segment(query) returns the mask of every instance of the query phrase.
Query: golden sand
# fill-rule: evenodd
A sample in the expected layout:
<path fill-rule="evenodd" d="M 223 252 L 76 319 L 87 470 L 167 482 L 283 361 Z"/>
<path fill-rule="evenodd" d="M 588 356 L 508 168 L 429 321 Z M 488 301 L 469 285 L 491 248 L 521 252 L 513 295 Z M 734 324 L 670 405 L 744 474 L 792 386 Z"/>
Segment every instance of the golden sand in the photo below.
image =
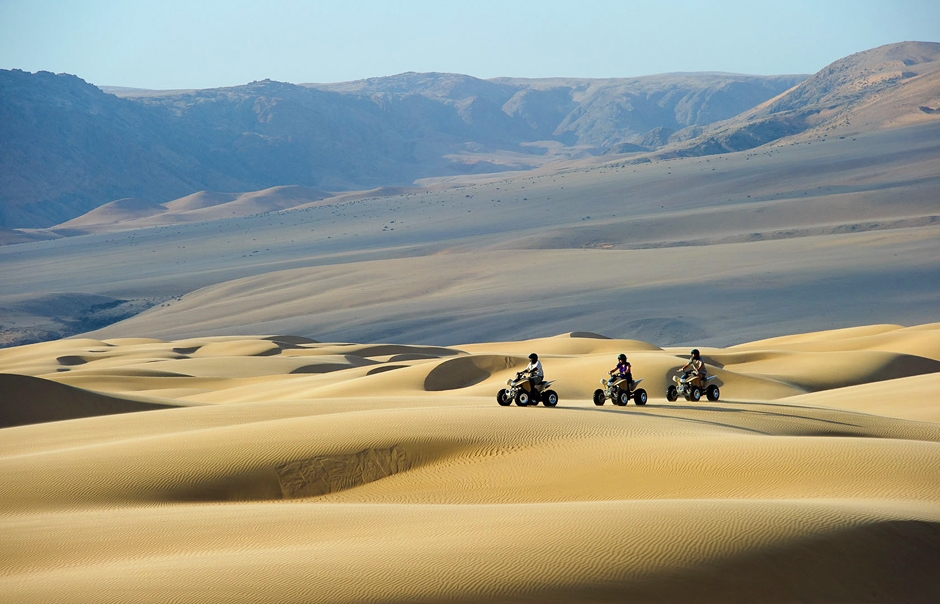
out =
<path fill-rule="evenodd" d="M 909 328 L 884 325 L 779 338 L 702 352 L 723 393 L 720 402 L 665 401 L 665 387 L 689 351 L 580 333 L 520 342 L 498 342 L 449 347 L 320 343 L 301 338 L 228 336 L 165 342 L 151 339 L 65 340 L 0 350 L 0 602 L 624 602 L 711 601 L 926 602 L 940 600 L 940 323 Z M 537 351 L 561 399 L 555 409 L 496 405 L 495 392 Z M 595 406 L 589 397 L 620 351 L 628 355 L 651 398 L 646 406 Z"/>

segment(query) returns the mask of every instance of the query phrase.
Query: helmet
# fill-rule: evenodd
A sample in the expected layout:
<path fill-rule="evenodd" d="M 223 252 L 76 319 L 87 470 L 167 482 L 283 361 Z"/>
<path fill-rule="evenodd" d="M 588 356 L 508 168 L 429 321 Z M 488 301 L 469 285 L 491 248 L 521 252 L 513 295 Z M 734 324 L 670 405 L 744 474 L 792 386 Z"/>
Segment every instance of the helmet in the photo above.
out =
<path fill-rule="evenodd" d="M 535 353 L 531 353 L 528 357 L 530 361 L 534 361 L 533 362 L 538 360 L 538 355 Z"/>
<path fill-rule="evenodd" d="M 694 358 L 699 358 L 700 354 L 700 351 L 697 349 L 693 349 L 691 352 L 691 356 Z"/>
<path fill-rule="evenodd" d="M 621 353 L 618 357 L 618 360 L 624 362 L 628 359 L 627 358 L 625 354 Z"/>

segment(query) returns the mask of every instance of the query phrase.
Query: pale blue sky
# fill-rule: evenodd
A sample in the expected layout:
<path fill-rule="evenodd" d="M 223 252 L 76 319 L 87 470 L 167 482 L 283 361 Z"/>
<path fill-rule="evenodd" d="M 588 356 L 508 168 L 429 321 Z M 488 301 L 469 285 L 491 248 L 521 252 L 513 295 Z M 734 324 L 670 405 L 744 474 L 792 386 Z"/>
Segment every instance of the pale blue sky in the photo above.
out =
<path fill-rule="evenodd" d="M 94 84 L 166 89 L 228 86 L 266 78 L 290 82 L 335 82 L 413 71 L 457 72 L 480 77 L 626 77 L 678 71 L 719 71 L 755 74 L 813 73 L 838 58 L 884 44 L 908 40 L 940 41 L 940 0 L 900 0 L 668 1 L 660 2 L 588 0 L 576 2 L 512 0 L 414 1 L 268 1 L 0 0 L 0 68 L 73 73 Z"/>

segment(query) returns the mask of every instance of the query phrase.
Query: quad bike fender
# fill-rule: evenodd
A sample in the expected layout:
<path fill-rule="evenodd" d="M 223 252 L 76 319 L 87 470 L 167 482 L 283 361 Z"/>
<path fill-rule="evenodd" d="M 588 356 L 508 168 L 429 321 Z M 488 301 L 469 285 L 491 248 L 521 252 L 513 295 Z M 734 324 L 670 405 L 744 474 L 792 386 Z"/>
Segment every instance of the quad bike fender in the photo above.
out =
<path fill-rule="evenodd" d="M 528 388 L 535 394 L 539 394 L 547 391 L 550 387 L 553 381 L 547 381 L 543 380 L 540 384 L 533 386 L 530 381 L 526 381 L 527 390 Z"/>

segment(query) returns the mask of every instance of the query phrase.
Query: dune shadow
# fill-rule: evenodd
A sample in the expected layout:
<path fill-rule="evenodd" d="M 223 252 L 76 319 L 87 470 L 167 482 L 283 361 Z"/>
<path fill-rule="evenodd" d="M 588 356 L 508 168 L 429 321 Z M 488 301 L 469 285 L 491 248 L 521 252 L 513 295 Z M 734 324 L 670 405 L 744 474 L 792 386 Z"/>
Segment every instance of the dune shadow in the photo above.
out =
<path fill-rule="evenodd" d="M 408 470 L 412 466 L 412 462 L 405 450 L 396 445 L 386 449 L 367 449 L 349 454 L 324 455 L 279 465 L 276 470 L 283 497 L 289 499 L 318 496 L 350 489 L 371 482 Z"/>
<path fill-rule="evenodd" d="M 609 340 L 612 338 L 593 332 L 579 331 L 569 333 L 571 338 L 592 339 Z"/>
<path fill-rule="evenodd" d="M 940 601 L 940 583 L 936 571 L 940 566 L 940 524 L 919 520 L 885 520 L 866 522 L 813 535 L 752 548 L 732 556 L 694 567 L 655 574 L 638 583 L 623 586 L 618 596 L 645 602 L 675 602 L 684 601 L 742 603 L 759 602 L 847 602 L 870 603 L 892 602 L 923 603 Z"/>
<path fill-rule="evenodd" d="M 271 341 L 279 346 L 281 350 L 290 349 L 296 349 L 303 348 L 303 345 L 310 344 L 316 344 L 321 343 L 309 338 L 298 336 L 270 336 L 261 339 L 268 341 Z"/>
<path fill-rule="evenodd" d="M 153 410 L 176 408 L 174 405 L 132 400 L 102 394 L 35 377 L 11 374 L 0 374 L 0 428 L 5 428 L 58 421 Z"/>
<path fill-rule="evenodd" d="M 444 391 L 464 388 L 478 384 L 488 379 L 496 372 L 512 369 L 521 364 L 525 364 L 521 359 L 509 356 L 493 355 L 473 355 L 447 360 L 439 364 L 430 371 L 425 380 L 424 387 L 425 391 Z"/>
<path fill-rule="evenodd" d="M 409 366 L 406 365 L 383 365 L 369 370 L 366 374 L 368 376 L 374 375 L 394 370 L 404 368 Z"/>
<path fill-rule="evenodd" d="M 190 355 L 198 351 L 202 346 L 198 344 L 197 346 L 185 347 L 181 347 L 173 348 L 172 351 L 177 354 L 184 355 Z"/>
<path fill-rule="evenodd" d="M 77 355 L 67 355 L 65 356 L 56 357 L 56 361 L 61 365 L 66 366 L 76 366 L 85 364 L 88 362 L 87 359 Z"/>
<path fill-rule="evenodd" d="M 412 354 L 419 354 L 434 358 L 456 356 L 463 353 L 459 350 L 450 348 L 430 346 L 419 346 L 388 344 L 380 344 L 365 347 L 355 351 L 351 351 L 347 354 L 363 357 L 386 356 Z"/>
<path fill-rule="evenodd" d="M 355 365 L 340 363 L 314 363 L 296 368 L 288 373 L 292 375 L 299 374 L 323 374 L 355 368 Z"/>
<path fill-rule="evenodd" d="M 422 360 L 437 359 L 442 358 L 438 355 L 417 353 L 408 353 L 402 354 L 395 355 L 389 358 L 389 362 L 400 362 L 418 360 Z"/>

